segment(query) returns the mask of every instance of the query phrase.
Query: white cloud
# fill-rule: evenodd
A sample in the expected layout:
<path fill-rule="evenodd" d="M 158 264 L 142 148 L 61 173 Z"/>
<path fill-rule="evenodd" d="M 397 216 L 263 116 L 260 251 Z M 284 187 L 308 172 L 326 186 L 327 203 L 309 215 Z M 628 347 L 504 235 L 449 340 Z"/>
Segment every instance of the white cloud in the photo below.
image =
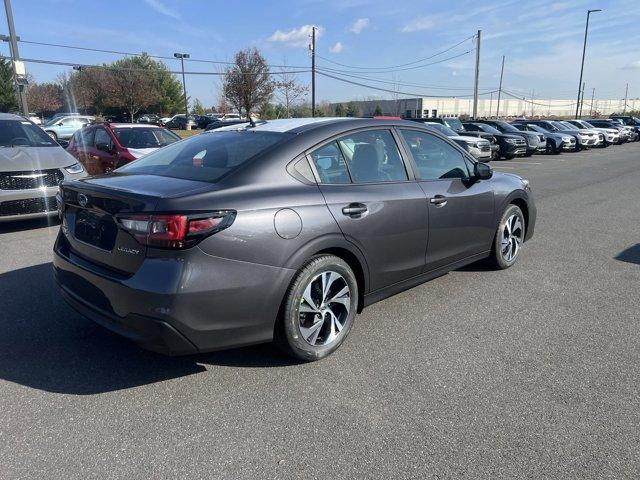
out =
<path fill-rule="evenodd" d="M 161 14 L 179 20 L 180 16 L 177 12 L 163 4 L 160 0 L 145 0 L 145 3 L 157 12 Z"/>
<path fill-rule="evenodd" d="M 303 26 L 286 31 L 276 30 L 268 39 L 269 41 L 283 44 L 290 47 L 305 47 L 309 44 L 313 26 L 311 25 L 303 25 Z M 320 26 L 321 27 L 316 27 L 316 39 L 324 32 L 324 28 Z"/>
<path fill-rule="evenodd" d="M 335 53 L 339 53 L 343 50 L 343 46 L 341 42 L 337 41 L 330 49 L 330 52 Z"/>
<path fill-rule="evenodd" d="M 622 67 L 622 69 L 627 70 L 635 70 L 640 69 L 640 60 L 636 60 L 638 61 L 634 61 Z"/>
<path fill-rule="evenodd" d="M 358 34 L 362 32 L 365 28 L 369 27 L 370 23 L 370 22 L 369 18 L 360 18 L 356 20 L 355 20 L 351 26 L 350 31 L 356 34 Z"/>
<path fill-rule="evenodd" d="M 419 31 L 427 30 L 433 28 L 435 25 L 435 21 L 430 17 L 419 17 L 414 20 L 410 22 L 401 29 L 401 32 L 405 33 Z"/>

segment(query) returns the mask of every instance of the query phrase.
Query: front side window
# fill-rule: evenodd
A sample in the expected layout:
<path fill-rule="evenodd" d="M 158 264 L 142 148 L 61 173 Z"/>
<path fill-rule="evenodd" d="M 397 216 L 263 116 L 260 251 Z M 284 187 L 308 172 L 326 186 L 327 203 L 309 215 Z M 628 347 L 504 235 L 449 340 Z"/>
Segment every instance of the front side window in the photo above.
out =
<path fill-rule="evenodd" d="M 89 146 L 93 144 L 94 128 L 83 128 L 77 131 L 73 136 L 72 142 L 76 147 L 80 147 Z"/>
<path fill-rule="evenodd" d="M 104 144 L 110 147 L 112 146 L 112 140 L 110 136 L 107 131 L 102 128 L 97 128 L 95 134 L 95 145 Z"/>
<path fill-rule="evenodd" d="M 332 184 L 347 184 L 351 182 L 344 158 L 336 142 L 334 141 L 317 149 L 310 154 L 312 160 L 316 168 L 321 183 Z"/>
<path fill-rule="evenodd" d="M 345 157 L 352 179 L 354 183 L 370 183 L 400 181 L 407 181 L 407 174 L 394 138 L 389 130 L 372 130 L 358 132 L 341 137 L 337 141 Z"/>
<path fill-rule="evenodd" d="M 435 136 L 421 131 L 402 129 L 401 131 L 402 135 L 409 147 L 418 168 L 419 175 L 422 180 L 433 180 L 459 178 L 469 178 L 469 172 L 464 157 L 460 152 L 443 140 Z"/>

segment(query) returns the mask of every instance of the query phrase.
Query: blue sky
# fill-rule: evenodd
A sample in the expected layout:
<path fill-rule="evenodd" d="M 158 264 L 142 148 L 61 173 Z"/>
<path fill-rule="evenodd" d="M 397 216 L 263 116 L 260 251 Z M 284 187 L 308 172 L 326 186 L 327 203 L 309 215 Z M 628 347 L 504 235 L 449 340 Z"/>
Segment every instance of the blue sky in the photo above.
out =
<path fill-rule="evenodd" d="M 229 61 L 236 50 L 250 46 L 258 47 L 270 63 L 305 67 L 311 63 L 306 45 L 309 25 L 316 25 L 320 31 L 317 46 L 318 68 L 331 68 L 368 79 L 349 78 L 354 81 L 393 89 L 393 83 L 412 84 L 396 88 L 407 92 L 428 95 L 468 95 L 472 93 L 474 56 L 472 40 L 464 40 L 482 28 L 480 90 L 489 91 L 498 86 L 501 56 L 506 55 L 504 88 L 527 97 L 533 93 L 536 98 L 574 98 L 576 94 L 586 9 L 602 8 L 602 12 L 592 14 L 585 75 L 588 95 L 594 87 L 598 98 L 622 98 L 628 81 L 630 98 L 640 97 L 640 2 L 636 0 L 578 0 L 424 1 L 320 0 L 277 1 L 162 0 L 47 0 L 13 0 L 16 29 L 21 39 L 129 52 L 142 52 L 171 57 L 175 51 L 189 52 L 194 59 Z M 118 55 L 62 49 L 20 43 L 20 52 L 23 57 L 87 64 L 114 61 Z M 333 101 L 373 98 L 391 98 L 391 94 L 319 76 L 317 82 L 317 99 Z M 188 95 L 210 105 L 217 101 L 219 82 L 216 77 L 192 75 L 187 78 Z M 65 67 L 27 64 L 27 71 L 39 81 L 52 81 Z M 188 62 L 187 70 L 220 72 L 221 64 Z M 400 64 L 411 64 L 394 73 L 367 71 Z M 422 63 L 411 63 L 439 52 L 461 41 L 457 47 Z M 412 67 L 452 57 L 457 57 L 425 68 Z M 170 69 L 179 70 L 178 61 L 167 60 Z M 301 82 L 310 83 L 310 74 L 297 75 Z M 0 45 L 0 52 L 8 56 L 7 43 Z M 6 21 L 2 10 L 2 33 L 6 33 Z M 330 62 L 344 63 L 348 68 Z"/>

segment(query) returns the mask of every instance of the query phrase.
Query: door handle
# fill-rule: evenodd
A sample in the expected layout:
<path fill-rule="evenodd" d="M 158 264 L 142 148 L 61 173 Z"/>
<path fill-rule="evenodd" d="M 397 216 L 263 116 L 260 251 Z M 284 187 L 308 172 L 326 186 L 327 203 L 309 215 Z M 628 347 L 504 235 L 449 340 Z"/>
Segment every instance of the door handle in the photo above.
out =
<path fill-rule="evenodd" d="M 342 213 L 347 216 L 358 217 L 367 212 L 368 210 L 367 206 L 363 204 L 357 203 L 352 203 L 347 206 L 342 208 Z"/>
<path fill-rule="evenodd" d="M 431 204 L 433 204 L 437 206 L 438 207 L 442 207 L 446 205 L 447 201 L 447 197 L 446 197 L 442 195 L 435 195 L 434 197 L 429 200 Z"/>
<path fill-rule="evenodd" d="M 98 160 L 100 159 L 100 157 L 95 155 L 89 155 L 91 159 Z"/>

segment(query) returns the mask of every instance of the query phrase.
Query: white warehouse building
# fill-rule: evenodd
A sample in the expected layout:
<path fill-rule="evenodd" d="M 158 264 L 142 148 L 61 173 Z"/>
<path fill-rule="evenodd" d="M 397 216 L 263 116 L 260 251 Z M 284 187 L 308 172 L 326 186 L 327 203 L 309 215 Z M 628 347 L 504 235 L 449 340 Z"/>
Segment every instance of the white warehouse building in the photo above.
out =
<path fill-rule="evenodd" d="M 384 115 L 399 116 L 406 118 L 428 118 L 466 115 L 470 116 L 473 111 L 473 99 L 452 97 L 446 98 L 419 97 L 388 100 L 367 100 L 341 103 L 346 107 L 348 103 L 355 103 L 358 107 L 362 116 L 373 116 L 378 106 Z M 503 95 L 500 101 L 500 117 L 571 116 L 575 115 L 575 101 L 552 99 L 536 99 L 532 102 L 528 100 L 511 98 Z M 590 99 L 585 99 L 582 112 L 583 116 L 589 116 L 591 112 L 606 115 L 623 111 L 624 100 L 594 99 L 592 108 Z M 488 99 L 483 98 L 478 101 L 478 117 L 496 117 L 497 96 Z M 640 99 L 627 100 L 627 111 L 640 110 Z M 338 103 L 330 104 L 334 110 Z"/>

